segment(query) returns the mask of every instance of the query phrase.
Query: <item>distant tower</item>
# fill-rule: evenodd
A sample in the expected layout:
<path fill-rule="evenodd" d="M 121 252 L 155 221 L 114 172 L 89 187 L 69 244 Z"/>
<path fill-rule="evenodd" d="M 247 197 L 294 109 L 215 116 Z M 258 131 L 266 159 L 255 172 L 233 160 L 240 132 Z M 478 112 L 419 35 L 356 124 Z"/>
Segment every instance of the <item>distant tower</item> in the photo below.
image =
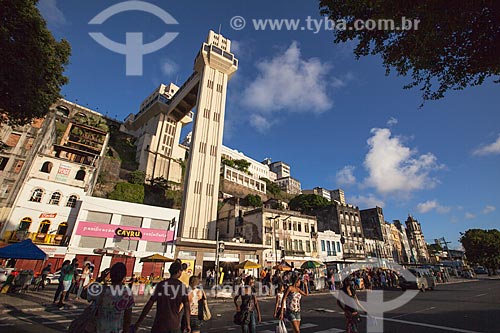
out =
<path fill-rule="evenodd" d="M 228 81 L 237 70 L 238 62 L 230 51 L 231 42 L 220 34 L 210 31 L 206 42 L 202 46 L 195 60 L 193 75 L 198 76 L 199 81 L 196 99 L 196 113 L 193 127 L 189 157 L 186 172 L 184 193 L 179 225 L 178 236 L 182 238 L 199 239 L 208 239 L 208 224 L 217 220 L 217 210 L 219 186 L 221 151 L 223 135 L 227 87 Z"/>

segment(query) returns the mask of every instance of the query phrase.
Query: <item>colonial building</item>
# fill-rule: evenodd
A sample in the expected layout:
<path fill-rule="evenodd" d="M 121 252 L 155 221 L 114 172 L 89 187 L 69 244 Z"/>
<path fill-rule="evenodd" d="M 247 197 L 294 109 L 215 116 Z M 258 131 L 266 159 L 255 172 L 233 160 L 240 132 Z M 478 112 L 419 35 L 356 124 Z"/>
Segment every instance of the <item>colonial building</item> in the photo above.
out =
<path fill-rule="evenodd" d="M 409 241 L 407 235 L 406 229 L 401 223 L 399 220 L 393 220 L 393 222 L 394 226 L 398 229 L 402 247 L 402 255 L 401 260 L 403 260 L 399 263 L 408 263 L 410 262 L 411 254 L 411 250 Z"/>
<path fill-rule="evenodd" d="M 10 126 L 4 123 L 0 123 L 0 231 L 3 229 L 11 212 L 11 209 L 28 174 L 29 169 L 36 154 L 40 147 L 48 138 L 46 134 L 49 129 L 53 130 L 54 123 L 51 120 L 47 121 L 45 119 L 35 119 L 30 124 L 23 126 Z M 48 115 L 48 118 L 52 119 L 54 115 Z"/>
<path fill-rule="evenodd" d="M 327 230 L 318 232 L 318 249 L 319 257 L 320 261 L 326 265 L 328 269 L 334 269 L 335 272 L 342 268 L 341 266 L 343 262 L 343 254 L 341 240 L 341 235 L 336 233 L 331 230 Z"/>
<path fill-rule="evenodd" d="M 318 222 L 318 230 L 321 231 L 331 230 L 338 234 L 340 234 L 344 242 L 343 247 L 343 251 L 344 259 L 348 262 L 363 259 L 365 258 L 364 239 L 363 229 L 361 223 L 360 212 L 358 207 L 350 204 L 342 204 L 341 202 L 334 200 L 332 205 L 318 209 L 315 212 Z"/>
<path fill-rule="evenodd" d="M 360 211 L 361 222 L 365 238 L 377 240 L 383 242 L 383 246 L 378 249 L 378 254 L 383 258 L 392 258 L 392 247 L 390 241 L 390 226 L 387 226 L 384 219 L 383 211 L 381 207 L 374 207 L 376 208 L 365 209 Z"/>
<path fill-rule="evenodd" d="M 270 267 L 284 259 L 289 263 L 293 263 L 297 267 L 307 260 L 318 260 L 319 256 L 318 251 L 318 236 L 316 218 L 312 216 L 304 215 L 297 212 L 271 209 L 262 207 L 248 210 L 248 208 L 236 210 L 238 213 L 231 214 L 226 218 L 220 218 L 218 221 L 218 229 L 224 237 L 249 244 L 260 244 L 264 249 L 261 253 L 259 260 L 263 267 Z M 234 217 L 234 234 L 230 233 L 233 229 L 231 225 Z"/>
<path fill-rule="evenodd" d="M 415 249 L 416 256 L 412 256 L 414 257 L 409 260 L 413 262 L 425 263 L 429 262 L 430 257 L 429 256 L 425 240 L 422 231 L 420 223 L 416 220 L 413 216 L 409 215 L 406 221 L 407 233 L 408 239 L 412 248 Z"/>
<path fill-rule="evenodd" d="M 109 136 L 105 119 L 99 114 L 94 111 L 71 102 L 60 100 L 46 117 L 45 122 L 46 130 L 39 134 L 44 135 L 38 148 L 28 167 L 26 177 L 13 204 L 2 232 L 2 238 L 8 242 L 18 242 L 27 238 L 31 239 L 50 255 L 63 257 L 70 237 L 70 221 L 75 215 L 78 209 L 77 203 L 83 196 L 90 195 L 94 188 L 102 161 L 103 156 L 106 152 Z M 16 267 L 23 268 L 24 263 L 20 261 Z"/>

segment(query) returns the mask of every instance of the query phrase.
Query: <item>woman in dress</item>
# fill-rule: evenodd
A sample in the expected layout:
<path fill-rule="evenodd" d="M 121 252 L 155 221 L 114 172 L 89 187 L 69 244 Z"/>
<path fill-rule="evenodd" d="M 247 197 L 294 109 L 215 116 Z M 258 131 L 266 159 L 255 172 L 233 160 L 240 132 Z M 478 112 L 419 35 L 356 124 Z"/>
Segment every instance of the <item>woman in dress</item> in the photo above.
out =
<path fill-rule="evenodd" d="M 81 298 L 82 291 L 87 287 L 90 282 L 91 276 L 90 263 L 87 263 L 84 267 L 81 274 L 78 285 L 77 297 L 76 298 L 77 300 Z"/>
<path fill-rule="evenodd" d="M 305 292 L 300 289 L 301 280 L 298 275 L 293 275 L 290 280 L 291 280 L 291 285 L 287 289 L 283 298 L 282 305 L 283 309 L 286 301 L 286 318 L 292 323 L 292 329 L 294 333 L 300 333 L 301 312 L 301 308 L 300 304 L 302 296 L 306 296 L 309 295 L 309 287 L 306 283 L 305 288 Z M 283 310 L 279 318 L 282 320 L 285 318 L 285 313 L 284 315 Z"/>
<path fill-rule="evenodd" d="M 246 319 L 242 325 L 241 325 L 243 333 L 256 333 L 256 323 L 261 321 L 261 315 L 259 305 L 257 299 L 255 295 L 254 284 L 255 282 L 253 276 L 247 276 L 245 279 L 245 285 L 239 288 L 238 294 L 234 297 L 234 303 L 236 307 L 236 312 L 248 313 Z M 236 302 L 240 296 L 242 300 L 240 305 Z"/>

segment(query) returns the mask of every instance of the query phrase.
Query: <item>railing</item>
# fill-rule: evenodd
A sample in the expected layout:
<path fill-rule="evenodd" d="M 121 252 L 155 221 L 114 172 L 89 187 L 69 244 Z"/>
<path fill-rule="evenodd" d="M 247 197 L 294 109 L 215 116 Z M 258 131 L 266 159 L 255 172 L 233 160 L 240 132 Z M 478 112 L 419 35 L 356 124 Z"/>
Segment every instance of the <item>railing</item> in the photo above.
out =
<path fill-rule="evenodd" d="M 7 231 L 4 238 L 8 240 L 8 242 L 19 242 L 23 241 L 27 239 L 31 239 L 34 243 L 38 244 L 57 245 L 63 245 L 65 237 L 64 235 L 49 234 L 43 233 L 32 232 L 22 231 Z"/>

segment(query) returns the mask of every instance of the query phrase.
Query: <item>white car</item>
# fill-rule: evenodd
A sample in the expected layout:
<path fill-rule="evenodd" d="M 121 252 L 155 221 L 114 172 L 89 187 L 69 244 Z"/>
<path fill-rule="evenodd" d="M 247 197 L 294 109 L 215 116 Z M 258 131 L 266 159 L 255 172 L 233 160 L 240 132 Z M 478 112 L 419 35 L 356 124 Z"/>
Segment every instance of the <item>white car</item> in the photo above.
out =
<path fill-rule="evenodd" d="M 61 271 L 59 270 L 54 273 L 48 274 L 45 280 L 45 285 L 54 284 L 59 284 L 59 279 Z M 82 270 L 81 268 L 77 268 L 78 275 L 82 274 Z"/>
<path fill-rule="evenodd" d="M 0 282 L 4 282 L 6 281 L 8 276 L 14 269 L 15 268 L 8 268 L 0 267 Z"/>

